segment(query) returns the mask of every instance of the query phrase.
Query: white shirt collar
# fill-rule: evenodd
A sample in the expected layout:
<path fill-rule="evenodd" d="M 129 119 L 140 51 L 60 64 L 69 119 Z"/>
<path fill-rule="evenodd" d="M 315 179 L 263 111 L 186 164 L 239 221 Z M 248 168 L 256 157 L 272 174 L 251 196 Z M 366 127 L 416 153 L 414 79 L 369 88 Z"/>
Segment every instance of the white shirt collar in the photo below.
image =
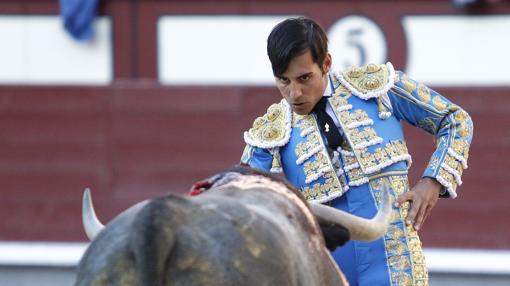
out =
<path fill-rule="evenodd" d="M 329 97 L 333 95 L 334 91 L 334 88 L 332 79 L 330 74 L 328 72 L 327 81 L 327 86 L 324 92 L 323 96 Z M 334 111 L 333 110 L 331 105 L 327 103 L 326 107 L 326 111 L 328 115 L 332 118 L 335 123 L 337 127 L 340 126 L 337 118 Z M 340 133 L 343 134 L 343 132 L 344 131 L 340 130 Z"/>
<path fill-rule="evenodd" d="M 327 77 L 327 85 L 323 95 L 327 97 L 332 96 L 334 89 L 333 91 L 332 80 L 330 75 L 328 72 Z"/>

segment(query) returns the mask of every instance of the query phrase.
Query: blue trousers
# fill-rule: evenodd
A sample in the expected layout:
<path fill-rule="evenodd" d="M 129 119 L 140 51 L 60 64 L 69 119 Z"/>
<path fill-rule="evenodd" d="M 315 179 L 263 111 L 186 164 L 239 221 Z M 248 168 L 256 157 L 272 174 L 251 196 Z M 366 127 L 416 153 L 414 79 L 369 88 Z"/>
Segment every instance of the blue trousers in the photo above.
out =
<path fill-rule="evenodd" d="M 406 226 L 404 222 L 410 205 L 406 203 L 400 208 L 393 207 L 391 224 L 387 233 L 383 238 L 370 242 L 350 241 L 345 245 L 336 249 L 332 254 L 335 260 L 348 280 L 351 286 L 421 285 L 428 285 L 428 275 L 419 238 L 412 226 Z M 390 175 L 372 180 L 367 184 L 352 188 L 340 197 L 330 202 L 330 205 L 338 209 L 343 210 L 360 217 L 371 218 L 375 215 L 381 203 L 382 189 L 383 185 L 389 186 L 391 205 L 399 195 L 408 190 L 407 175 Z"/>

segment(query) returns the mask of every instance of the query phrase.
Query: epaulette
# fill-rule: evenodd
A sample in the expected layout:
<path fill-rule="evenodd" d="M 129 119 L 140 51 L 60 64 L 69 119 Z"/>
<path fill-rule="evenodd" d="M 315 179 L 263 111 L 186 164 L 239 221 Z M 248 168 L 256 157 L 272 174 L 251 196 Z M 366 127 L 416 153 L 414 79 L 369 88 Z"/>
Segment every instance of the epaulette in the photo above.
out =
<path fill-rule="evenodd" d="M 387 93 L 394 85 L 395 71 L 391 63 L 389 62 L 379 65 L 374 64 L 370 64 L 360 67 L 353 67 L 342 72 L 334 72 L 334 74 L 343 86 L 347 88 L 352 94 L 362 99 L 367 100 L 371 98 L 377 98 Z"/>
<path fill-rule="evenodd" d="M 261 117 L 258 117 L 254 122 L 252 127 L 244 133 L 244 140 L 249 145 L 261 148 L 274 148 L 281 147 L 287 144 L 290 138 L 292 117 L 292 110 L 286 101 L 283 99 L 278 103 L 272 104 L 267 110 L 266 114 Z"/>

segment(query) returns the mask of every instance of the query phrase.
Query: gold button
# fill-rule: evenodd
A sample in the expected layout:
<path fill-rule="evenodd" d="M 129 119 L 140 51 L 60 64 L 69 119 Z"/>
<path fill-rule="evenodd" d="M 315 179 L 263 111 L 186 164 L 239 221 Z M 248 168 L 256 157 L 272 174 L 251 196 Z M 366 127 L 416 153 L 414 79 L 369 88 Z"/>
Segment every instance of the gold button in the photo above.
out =
<path fill-rule="evenodd" d="M 368 64 L 366 67 L 366 71 L 369 73 L 374 73 L 380 70 L 381 68 L 380 66 L 373 64 Z"/>
<path fill-rule="evenodd" d="M 348 73 L 348 76 L 353 78 L 357 78 L 361 76 L 363 74 L 363 70 L 361 68 L 355 67 L 356 68 L 352 68 Z"/>
<path fill-rule="evenodd" d="M 381 84 L 380 80 L 374 77 L 369 77 L 371 78 L 367 78 L 364 83 L 364 87 L 370 90 L 372 90 L 378 88 Z"/>

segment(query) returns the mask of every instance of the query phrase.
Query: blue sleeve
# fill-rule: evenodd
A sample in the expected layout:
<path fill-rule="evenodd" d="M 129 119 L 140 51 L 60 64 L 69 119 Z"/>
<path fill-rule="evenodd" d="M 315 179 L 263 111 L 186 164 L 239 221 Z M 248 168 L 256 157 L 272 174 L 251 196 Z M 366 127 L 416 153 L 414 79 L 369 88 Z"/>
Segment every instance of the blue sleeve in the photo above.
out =
<path fill-rule="evenodd" d="M 470 145 L 473 134 L 473 123 L 467 112 L 438 93 L 424 85 L 413 80 L 401 72 L 397 72 L 395 85 L 388 93 L 393 110 L 393 114 L 398 118 L 424 130 L 437 138 L 437 146 L 422 177 L 429 177 L 434 178 L 445 187 L 450 197 L 456 198 L 456 187 L 462 184 L 461 175 L 466 168 Z"/>
<path fill-rule="evenodd" d="M 272 168 L 273 156 L 268 150 L 248 145 L 246 145 L 241 158 L 241 163 L 246 164 L 253 168 L 269 172 Z"/>

